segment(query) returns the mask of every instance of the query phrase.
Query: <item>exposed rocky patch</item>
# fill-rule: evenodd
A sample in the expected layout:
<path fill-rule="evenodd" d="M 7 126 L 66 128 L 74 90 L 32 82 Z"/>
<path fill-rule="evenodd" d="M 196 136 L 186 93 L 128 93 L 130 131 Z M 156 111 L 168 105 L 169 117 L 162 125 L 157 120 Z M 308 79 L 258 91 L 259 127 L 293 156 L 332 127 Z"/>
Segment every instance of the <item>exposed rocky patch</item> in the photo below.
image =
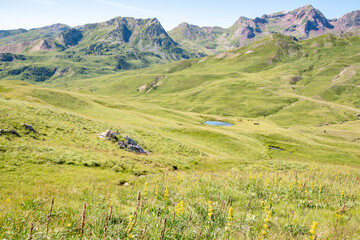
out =
<path fill-rule="evenodd" d="M 35 45 L 31 50 L 31 52 L 46 51 L 52 51 L 56 50 L 56 46 L 54 42 L 52 40 L 46 39 L 41 40 L 37 45 Z"/>
<path fill-rule="evenodd" d="M 106 140 L 112 141 L 117 144 L 118 147 L 127 151 L 132 152 L 145 154 L 149 154 L 149 152 L 140 147 L 133 139 L 127 136 L 122 137 L 118 131 L 115 131 L 115 132 L 108 129 L 104 132 L 98 135 L 99 138 L 108 139 Z"/>
<path fill-rule="evenodd" d="M 34 40 L 36 41 L 27 41 L 14 44 L 12 44 L 0 46 L 0 53 L 23 53 L 26 49 L 31 48 L 35 46 L 39 43 L 39 40 Z"/>
<path fill-rule="evenodd" d="M 153 90 L 156 90 L 158 86 L 159 86 L 164 83 L 159 80 L 161 80 L 166 78 L 166 76 L 160 76 L 158 77 L 153 81 L 149 83 L 148 83 L 145 85 L 140 86 L 137 90 L 141 92 L 141 91 L 145 91 L 143 92 L 147 93 Z"/>

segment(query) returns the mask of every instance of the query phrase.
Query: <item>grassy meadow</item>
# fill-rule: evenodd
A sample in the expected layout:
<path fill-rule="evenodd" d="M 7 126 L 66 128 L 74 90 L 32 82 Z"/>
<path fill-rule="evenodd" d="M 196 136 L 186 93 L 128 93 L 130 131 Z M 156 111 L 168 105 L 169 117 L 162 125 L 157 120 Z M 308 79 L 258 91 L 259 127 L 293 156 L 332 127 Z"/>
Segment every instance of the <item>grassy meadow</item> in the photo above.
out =
<path fill-rule="evenodd" d="M 0 129 L 15 130 L 20 136 L 6 132 L 0 134 L 0 239 L 359 239 L 360 130 L 359 119 L 359 37 L 326 35 L 305 41 L 298 41 L 279 35 L 272 35 L 248 46 L 218 55 L 86 79 L 55 78 L 41 83 L 19 81 L 15 79 L 0 80 Z M 130 135 L 149 155 L 137 154 L 119 149 L 115 143 L 98 137 L 105 129 L 118 130 L 122 136 Z M 202 123 L 207 120 L 221 120 L 235 124 L 230 127 L 210 126 Z M 36 132 L 25 129 L 23 123 L 32 125 Z"/>

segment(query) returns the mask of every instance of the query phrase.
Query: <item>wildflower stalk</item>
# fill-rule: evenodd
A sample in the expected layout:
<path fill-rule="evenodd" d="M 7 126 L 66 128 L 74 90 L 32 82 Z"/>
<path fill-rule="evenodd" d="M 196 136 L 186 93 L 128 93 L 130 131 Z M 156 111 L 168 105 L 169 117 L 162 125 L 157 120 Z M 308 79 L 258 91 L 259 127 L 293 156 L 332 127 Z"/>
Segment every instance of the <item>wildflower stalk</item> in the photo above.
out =
<path fill-rule="evenodd" d="M 106 216 L 105 221 L 104 232 L 104 236 L 105 238 L 107 234 L 108 224 L 111 218 L 112 214 L 112 206 L 110 206 L 109 211 L 109 212 Z"/>
<path fill-rule="evenodd" d="M 161 232 L 161 238 L 159 239 L 164 239 L 165 234 L 166 230 L 166 227 L 167 217 L 165 217 L 164 222 L 164 226 Z"/>
<path fill-rule="evenodd" d="M 208 220 L 211 221 L 212 220 L 213 212 L 213 208 L 212 201 L 208 201 Z"/>
<path fill-rule="evenodd" d="M 344 202 L 345 192 L 346 191 L 342 190 L 340 196 L 340 205 L 343 205 Z"/>
<path fill-rule="evenodd" d="M 148 224 L 148 219 L 145 224 L 145 226 L 143 230 L 142 229 L 139 235 L 139 239 L 140 238 L 146 233 Z"/>
<path fill-rule="evenodd" d="M 168 201 L 169 197 L 169 195 L 168 186 L 166 186 L 164 194 L 164 200 L 167 201 Z"/>
<path fill-rule="evenodd" d="M 156 184 L 155 189 L 155 199 L 158 199 L 158 187 Z"/>
<path fill-rule="evenodd" d="M 230 226 L 233 218 L 233 209 L 231 206 L 229 209 L 229 212 L 227 220 L 227 225 Z"/>
<path fill-rule="evenodd" d="M 33 228 L 34 228 L 33 222 L 31 222 L 30 227 L 30 231 L 28 240 L 32 240 L 33 236 L 32 237 L 33 232 Z"/>
<path fill-rule="evenodd" d="M 81 232 L 80 237 L 82 237 L 84 233 L 85 222 L 86 216 L 86 205 L 87 207 L 86 201 L 83 206 L 82 218 L 81 225 Z"/>
<path fill-rule="evenodd" d="M 139 189 L 137 198 L 137 202 L 136 213 L 140 205 L 141 196 L 141 192 Z"/>
<path fill-rule="evenodd" d="M 50 210 L 48 215 L 47 216 L 47 224 L 46 237 L 47 239 L 49 229 L 50 219 L 51 221 L 51 216 L 53 208 L 54 202 L 54 197 L 52 197 Z"/>
<path fill-rule="evenodd" d="M 272 215 L 272 211 L 270 210 L 268 211 L 267 212 L 267 216 L 264 221 L 266 223 L 263 226 L 262 234 L 264 237 L 268 235 L 268 230 L 269 226 L 268 224 L 270 221 L 270 219 Z"/>
<path fill-rule="evenodd" d="M 175 209 L 176 216 L 180 216 L 180 215 L 184 214 L 184 203 L 183 201 L 179 201 L 181 202 L 176 205 L 176 211 Z"/>
<path fill-rule="evenodd" d="M 145 198 L 146 198 L 148 191 L 148 184 L 146 181 L 144 189 L 144 195 L 143 193 L 144 197 Z"/>
<path fill-rule="evenodd" d="M 316 238 L 316 231 L 318 224 L 319 223 L 314 221 L 309 232 L 310 232 L 311 236 L 310 237 L 311 240 L 315 240 Z"/>
<path fill-rule="evenodd" d="M 128 234 L 130 238 L 132 235 L 133 234 L 131 234 L 135 223 L 134 220 L 134 215 L 130 215 L 129 219 L 128 230 Z"/>

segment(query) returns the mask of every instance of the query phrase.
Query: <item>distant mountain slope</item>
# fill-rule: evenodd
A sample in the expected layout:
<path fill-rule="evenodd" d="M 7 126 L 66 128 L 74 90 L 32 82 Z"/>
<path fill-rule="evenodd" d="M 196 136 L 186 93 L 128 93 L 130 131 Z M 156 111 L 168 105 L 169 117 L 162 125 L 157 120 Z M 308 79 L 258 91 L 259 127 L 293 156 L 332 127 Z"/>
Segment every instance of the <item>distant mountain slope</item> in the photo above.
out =
<path fill-rule="evenodd" d="M 289 12 L 282 12 L 271 14 L 266 14 L 261 17 L 253 19 L 241 17 L 229 28 L 225 29 L 217 27 L 201 27 L 184 23 L 181 24 L 168 33 L 173 39 L 189 49 L 200 49 L 205 53 L 209 54 L 221 52 L 232 48 L 246 45 L 260 38 L 268 35 L 272 33 L 278 33 L 303 39 L 321 35 L 329 32 L 354 31 L 360 27 L 360 22 L 359 11 L 355 11 L 347 14 L 337 20 L 328 20 L 321 12 L 310 5 L 308 5 Z"/>
<path fill-rule="evenodd" d="M 9 30 L 1 30 L 0 33 L 0 45 L 5 45 L 14 44 L 28 41 L 29 42 L 40 39 L 54 37 L 58 35 L 63 31 L 69 29 L 70 27 L 64 24 L 53 24 L 53 25 L 27 30 L 23 29 Z"/>
<path fill-rule="evenodd" d="M 198 56 L 185 50 L 169 36 L 156 18 L 148 19 L 141 19 L 117 17 L 108 21 L 100 23 L 88 24 L 74 28 L 59 24 L 31 30 L 13 30 L 0 32 L 3 37 L 0 41 L 0 51 L 5 57 L 0 58 L 0 77 L 33 81 L 44 81 L 53 78 L 65 77 L 73 79 L 111 73 L 115 71 L 145 67 L 156 64 L 185 59 Z M 35 73 L 33 69 L 41 69 L 39 78 Z M 46 68 L 46 77 L 44 78 L 42 72 Z"/>
<path fill-rule="evenodd" d="M 28 31 L 25 29 L 15 29 L 13 30 L 0 30 L 0 39 L 11 36 L 26 32 Z"/>
<path fill-rule="evenodd" d="M 83 33 L 83 39 L 79 43 L 79 47 L 83 51 L 91 50 L 97 48 L 99 52 L 107 52 L 110 50 L 114 51 L 115 50 L 122 51 L 123 47 L 131 48 L 135 48 L 140 51 L 145 52 L 149 52 L 158 55 L 163 59 L 170 59 L 177 60 L 191 57 L 187 52 L 180 48 L 178 43 L 172 40 L 156 18 L 148 19 L 123 18 L 118 17 L 105 22 L 94 24 L 89 24 L 76 28 Z"/>
<path fill-rule="evenodd" d="M 342 17 L 331 22 L 335 27 L 335 30 L 340 31 L 346 31 L 359 30 L 360 24 L 360 10 L 358 10 L 346 14 Z"/>

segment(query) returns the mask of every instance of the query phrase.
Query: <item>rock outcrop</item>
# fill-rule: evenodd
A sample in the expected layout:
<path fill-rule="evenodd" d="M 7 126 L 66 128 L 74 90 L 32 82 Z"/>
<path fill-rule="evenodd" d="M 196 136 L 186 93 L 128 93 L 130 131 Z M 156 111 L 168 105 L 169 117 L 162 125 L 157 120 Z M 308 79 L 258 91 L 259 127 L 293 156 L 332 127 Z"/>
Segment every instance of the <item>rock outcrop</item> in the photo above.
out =
<path fill-rule="evenodd" d="M 149 154 L 149 152 L 140 147 L 133 139 L 127 136 L 122 137 L 118 131 L 116 131 L 114 132 L 108 129 L 104 132 L 98 135 L 99 138 L 107 139 L 107 140 L 115 142 L 120 149 L 123 149 L 130 152 L 133 152 L 145 154 Z"/>

